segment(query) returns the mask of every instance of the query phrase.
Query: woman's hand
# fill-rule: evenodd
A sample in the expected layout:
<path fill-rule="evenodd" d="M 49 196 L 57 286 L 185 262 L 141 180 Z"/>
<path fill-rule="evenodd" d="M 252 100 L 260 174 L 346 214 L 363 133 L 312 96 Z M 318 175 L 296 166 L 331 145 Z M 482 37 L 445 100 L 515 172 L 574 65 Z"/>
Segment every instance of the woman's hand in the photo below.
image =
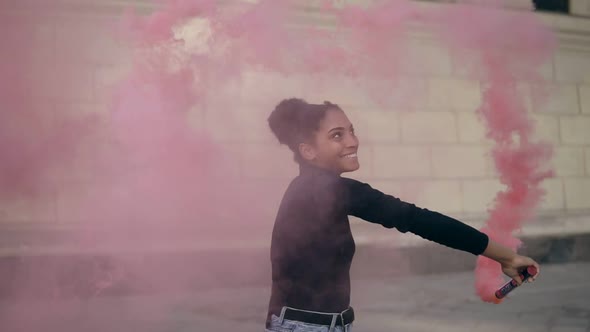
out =
<path fill-rule="evenodd" d="M 501 263 L 502 270 L 505 274 L 516 281 L 519 286 L 521 285 L 523 281 L 520 276 L 521 271 L 525 270 L 528 266 L 533 266 L 537 269 L 537 273 L 529 278 L 526 282 L 530 282 L 534 281 L 539 274 L 540 269 L 539 264 L 529 257 L 519 255 L 515 255 L 512 259 L 504 261 L 499 261 L 500 265 Z"/>
<path fill-rule="evenodd" d="M 490 240 L 486 249 L 482 255 L 496 261 L 501 264 L 502 270 L 506 275 L 514 279 L 519 286 L 523 282 L 519 274 L 529 266 L 534 266 L 537 270 L 537 274 L 531 277 L 529 281 L 534 281 L 539 274 L 539 264 L 529 257 L 518 255 L 511 249 L 491 240 Z"/>

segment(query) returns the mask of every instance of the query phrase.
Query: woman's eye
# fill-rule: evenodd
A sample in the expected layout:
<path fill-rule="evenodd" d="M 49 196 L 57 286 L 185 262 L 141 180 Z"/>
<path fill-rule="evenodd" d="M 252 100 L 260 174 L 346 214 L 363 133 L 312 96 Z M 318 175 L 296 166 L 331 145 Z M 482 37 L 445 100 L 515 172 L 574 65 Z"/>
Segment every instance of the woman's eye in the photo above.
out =
<path fill-rule="evenodd" d="M 338 139 L 341 138 L 342 134 L 341 136 L 341 133 L 336 133 L 332 135 L 333 140 L 334 139 Z"/>

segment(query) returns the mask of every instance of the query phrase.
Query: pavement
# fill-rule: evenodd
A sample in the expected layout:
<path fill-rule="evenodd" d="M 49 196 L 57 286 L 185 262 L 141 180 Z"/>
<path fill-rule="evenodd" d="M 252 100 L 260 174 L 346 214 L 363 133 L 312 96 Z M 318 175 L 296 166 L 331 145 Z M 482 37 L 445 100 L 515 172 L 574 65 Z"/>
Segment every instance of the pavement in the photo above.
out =
<path fill-rule="evenodd" d="M 384 278 L 365 278 L 353 275 L 353 286 L 352 301 L 357 317 L 353 331 L 371 332 L 384 331 L 507 331 L 577 331 L 590 332 L 590 263 L 584 262 L 558 264 L 545 264 L 537 281 L 514 290 L 502 304 L 487 304 L 478 299 L 473 290 L 473 271 L 424 275 L 408 275 Z M 8 332 L 72 332 L 76 331 L 97 332 L 139 331 L 144 332 L 177 332 L 262 331 L 266 307 L 269 295 L 269 285 L 249 285 L 251 286 L 197 289 L 154 294 L 130 295 L 105 295 L 82 299 L 0 299 L 0 330 Z"/>

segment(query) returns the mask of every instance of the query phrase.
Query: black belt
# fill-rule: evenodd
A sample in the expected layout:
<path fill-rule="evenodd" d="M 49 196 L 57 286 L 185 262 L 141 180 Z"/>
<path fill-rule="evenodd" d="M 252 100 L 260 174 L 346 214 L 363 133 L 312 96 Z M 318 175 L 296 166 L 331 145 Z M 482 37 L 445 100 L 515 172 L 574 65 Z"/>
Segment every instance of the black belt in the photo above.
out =
<path fill-rule="evenodd" d="M 303 311 L 295 309 L 286 308 L 284 316 L 284 319 L 320 325 L 325 325 L 330 326 L 335 316 L 336 316 L 335 326 L 344 326 L 349 324 L 354 321 L 354 311 L 352 307 L 348 309 L 339 314 L 312 312 L 307 311 Z"/>

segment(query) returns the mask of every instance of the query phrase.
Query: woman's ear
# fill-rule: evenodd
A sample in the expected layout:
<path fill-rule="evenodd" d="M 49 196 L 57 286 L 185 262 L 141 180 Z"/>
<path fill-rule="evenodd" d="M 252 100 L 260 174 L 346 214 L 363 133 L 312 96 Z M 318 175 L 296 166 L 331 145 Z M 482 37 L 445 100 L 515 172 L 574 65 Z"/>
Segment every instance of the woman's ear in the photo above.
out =
<path fill-rule="evenodd" d="M 300 154 L 304 160 L 311 161 L 315 160 L 317 157 L 317 150 L 311 145 L 307 143 L 300 143 L 298 148 Z"/>

